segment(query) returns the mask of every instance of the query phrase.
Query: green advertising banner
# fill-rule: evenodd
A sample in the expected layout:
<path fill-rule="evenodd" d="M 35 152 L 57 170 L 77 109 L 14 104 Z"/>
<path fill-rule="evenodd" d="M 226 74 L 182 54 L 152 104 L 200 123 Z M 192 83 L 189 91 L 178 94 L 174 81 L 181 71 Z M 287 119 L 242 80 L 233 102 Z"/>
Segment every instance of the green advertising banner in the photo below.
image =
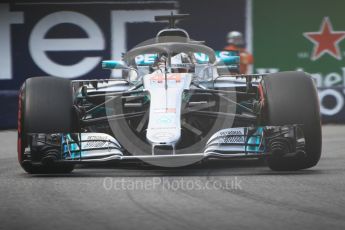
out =
<path fill-rule="evenodd" d="M 252 0 L 253 14 L 253 51 L 255 59 L 254 71 L 258 73 L 267 73 L 292 70 L 300 70 L 310 73 L 314 78 L 319 89 L 319 93 L 321 104 L 321 111 L 323 115 L 324 121 L 340 121 L 345 122 L 344 96 L 345 78 L 345 0 L 291 0 L 287 1 L 275 0 Z"/>

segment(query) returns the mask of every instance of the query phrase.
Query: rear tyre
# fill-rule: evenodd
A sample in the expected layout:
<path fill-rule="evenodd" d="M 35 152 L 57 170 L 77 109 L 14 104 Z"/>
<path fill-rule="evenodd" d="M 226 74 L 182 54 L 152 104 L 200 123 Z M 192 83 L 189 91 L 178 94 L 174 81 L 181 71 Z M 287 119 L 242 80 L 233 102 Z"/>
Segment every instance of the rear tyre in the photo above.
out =
<path fill-rule="evenodd" d="M 68 173 L 72 171 L 74 167 L 73 165 L 39 165 L 31 164 L 30 160 L 26 154 L 24 154 L 25 148 L 30 145 L 30 133 L 42 133 L 46 134 L 53 133 L 65 133 L 75 131 L 76 123 L 75 117 L 73 114 L 73 93 L 70 80 L 54 77 L 36 77 L 27 79 L 20 90 L 18 112 L 18 160 L 24 170 L 29 173 Z"/>
<path fill-rule="evenodd" d="M 275 126 L 294 124 L 301 124 L 304 133 L 306 145 L 306 156 L 304 157 L 287 158 L 275 156 L 268 157 L 268 165 L 272 170 L 281 171 L 287 171 L 305 169 L 315 166 L 318 162 L 321 155 L 322 141 L 319 103 L 317 91 L 312 78 L 304 72 L 281 72 L 264 76 L 262 83 L 261 82 L 265 96 L 264 109 L 264 118 L 266 125 L 277 125 Z"/>

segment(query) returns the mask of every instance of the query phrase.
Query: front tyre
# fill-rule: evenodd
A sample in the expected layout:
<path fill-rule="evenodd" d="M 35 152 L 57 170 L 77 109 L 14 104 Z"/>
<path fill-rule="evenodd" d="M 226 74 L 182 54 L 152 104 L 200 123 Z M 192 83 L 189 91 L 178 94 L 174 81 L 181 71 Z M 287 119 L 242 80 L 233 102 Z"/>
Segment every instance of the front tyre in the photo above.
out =
<path fill-rule="evenodd" d="M 300 124 L 304 133 L 306 148 L 306 157 L 300 157 L 288 158 L 280 156 L 272 156 L 268 158 L 268 166 L 273 170 L 279 171 L 288 170 L 286 171 L 305 169 L 315 166 L 319 161 L 321 154 L 322 143 L 319 100 L 316 88 L 312 79 L 310 76 L 303 72 L 281 72 L 264 76 L 261 84 L 264 92 L 264 113 L 263 115 L 266 125 L 279 126 L 283 125 Z"/>
<path fill-rule="evenodd" d="M 31 138 L 30 133 L 45 133 L 43 134 L 56 133 L 71 132 L 75 131 L 76 123 L 73 113 L 73 93 L 70 80 L 54 77 L 37 77 L 27 79 L 20 90 L 18 108 L 18 160 L 23 169 L 29 173 L 68 173 L 72 171 L 75 165 L 66 165 L 62 164 L 58 165 L 52 164 L 47 165 L 39 164 L 34 164 L 30 162 L 34 153 L 37 160 L 43 158 L 43 152 L 37 152 L 29 154 L 25 154 L 25 148 L 30 147 Z"/>

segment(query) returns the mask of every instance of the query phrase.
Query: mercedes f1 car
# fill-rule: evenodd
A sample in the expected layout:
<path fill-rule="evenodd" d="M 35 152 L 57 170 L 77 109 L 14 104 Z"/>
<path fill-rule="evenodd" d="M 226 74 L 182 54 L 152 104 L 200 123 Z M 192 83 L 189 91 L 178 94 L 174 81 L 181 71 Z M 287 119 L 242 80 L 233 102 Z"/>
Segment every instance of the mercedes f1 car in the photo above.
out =
<path fill-rule="evenodd" d="M 18 157 L 20 165 L 29 173 L 64 173 L 71 172 L 76 164 L 118 161 L 144 161 L 150 164 L 168 167 L 176 167 L 191 164 L 213 158 L 224 159 L 253 158 L 265 158 L 269 167 L 273 170 L 297 170 L 312 167 L 319 161 L 321 153 L 321 128 L 318 96 L 312 78 L 304 72 L 283 72 L 265 75 L 259 74 L 238 75 L 239 63 L 239 56 L 237 52 L 215 51 L 201 42 L 192 40 L 186 31 L 175 26 L 175 22 L 187 15 L 155 16 L 158 21 L 169 20 L 169 27 L 160 31 L 154 39 L 140 44 L 124 54 L 122 60 L 102 61 L 102 67 L 118 73 L 122 76 L 118 78 L 87 80 L 71 80 L 55 77 L 36 77 L 27 79 L 20 89 L 18 117 Z"/>

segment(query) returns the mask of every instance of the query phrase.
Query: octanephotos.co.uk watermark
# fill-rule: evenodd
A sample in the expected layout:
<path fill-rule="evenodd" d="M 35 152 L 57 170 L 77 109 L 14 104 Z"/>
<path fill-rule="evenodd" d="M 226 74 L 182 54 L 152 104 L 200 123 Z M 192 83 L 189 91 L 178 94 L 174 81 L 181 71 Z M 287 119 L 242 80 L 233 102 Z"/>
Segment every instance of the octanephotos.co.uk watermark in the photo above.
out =
<path fill-rule="evenodd" d="M 169 190 L 173 191 L 180 190 L 192 191 L 213 190 L 227 190 L 231 191 L 242 190 L 242 180 L 237 177 L 231 177 L 219 179 L 215 178 L 200 179 L 198 178 L 187 178 L 165 177 L 139 178 L 117 178 L 107 177 L 103 179 L 102 185 L 104 189 L 108 191 L 117 190 L 142 190 L 146 191 L 153 190 Z"/>

